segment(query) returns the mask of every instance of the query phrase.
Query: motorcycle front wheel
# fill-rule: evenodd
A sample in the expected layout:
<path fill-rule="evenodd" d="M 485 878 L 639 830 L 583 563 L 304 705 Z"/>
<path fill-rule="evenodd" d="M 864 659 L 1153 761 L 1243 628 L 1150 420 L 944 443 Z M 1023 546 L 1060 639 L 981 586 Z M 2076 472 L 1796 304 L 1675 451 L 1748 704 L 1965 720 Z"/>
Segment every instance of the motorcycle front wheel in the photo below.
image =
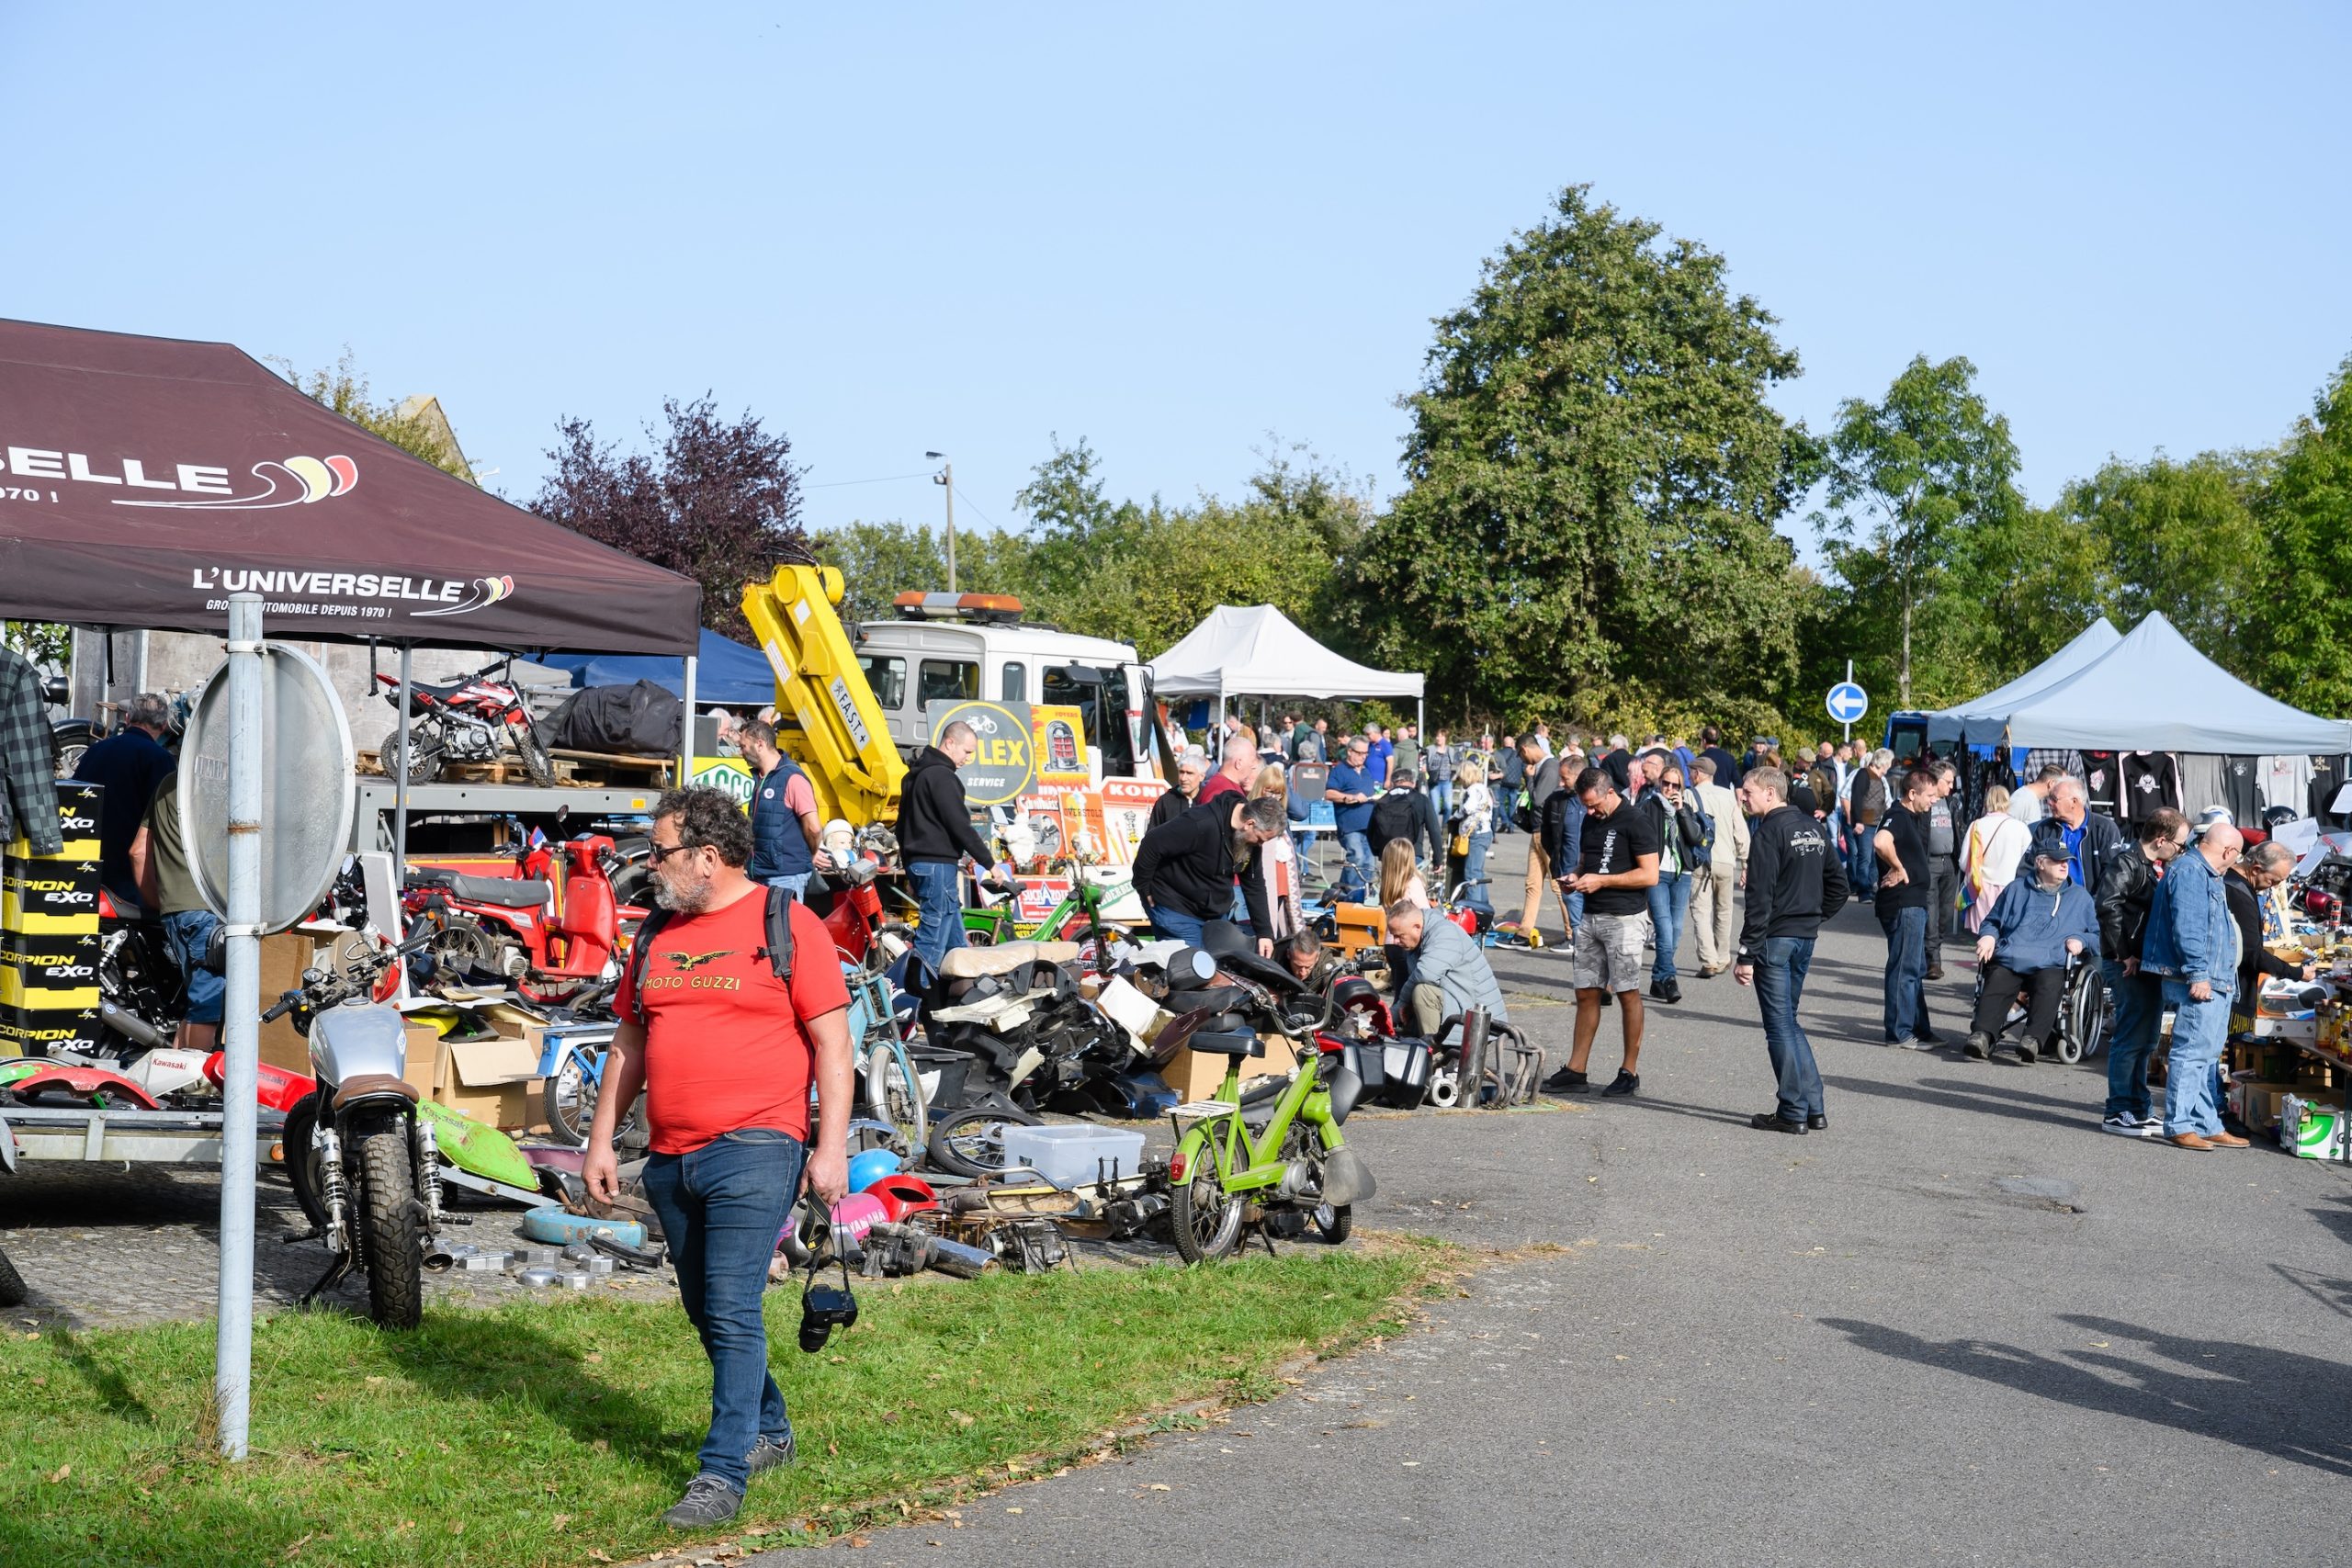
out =
<path fill-rule="evenodd" d="M 1179 1253 L 1189 1265 L 1216 1260 L 1233 1254 L 1238 1245 L 1245 1207 L 1244 1200 L 1222 1188 L 1213 1156 L 1204 1148 L 1187 1179 L 1173 1190 L 1171 1206 L 1172 1227 Z"/>
<path fill-rule="evenodd" d="M 885 1028 L 878 1029 L 866 1052 L 864 1071 L 865 1100 L 872 1115 L 894 1127 L 908 1156 L 928 1147 L 929 1116 L 923 1088 L 900 1042 Z"/>
<path fill-rule="evenodd" d="M 1009 1125 L 1039 1125 L 1041 1119 L 1026 1111 L 992 1105 L 976 1105 L 947 1113 L 933 1122 L 927 1144 L 929 1162 L 936 1168 L 968 1178 L 995 1177 L 1004 1170 L 1007 1159 L 1003 1146 L 1003 1129 Z"/>
<path fill-rule="evenodd" d="M 534 726 L 526 723 L 509 726 L 509 735 L 523 763 L 526 773 L 532 784 L 541 788 L 552 787 L 556 781 L 554 766 L 550 754 Z"/>
<path fill-rule="evenodd" d="M 357 1181 L 357 1216 L 365 1235 L 370 1316 L 380 1327 L 414 1328 L 421 1319 L 423 1262 L 410 1139 L 402 1117 L 379 1109 L 355 1118 L 352 1141 Z"/>

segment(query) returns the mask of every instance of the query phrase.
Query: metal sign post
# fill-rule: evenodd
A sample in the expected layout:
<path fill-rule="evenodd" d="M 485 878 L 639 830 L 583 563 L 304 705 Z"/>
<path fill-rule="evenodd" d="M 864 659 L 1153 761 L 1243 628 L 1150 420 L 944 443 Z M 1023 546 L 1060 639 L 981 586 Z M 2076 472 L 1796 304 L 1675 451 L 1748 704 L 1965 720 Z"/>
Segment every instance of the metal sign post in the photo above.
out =
<path fill-rule="evenodd" d="M 231 595 L 227 663 L 229 709 L 227 861 L 222 1165 L 215 1398 L 220 1450 L 232 1461 L 246 1458 L 250 1405 L 255 1168 L 249 1152 L 254 1147 L 257 1091 L 263 770 L 262 597 L 249 592 Z"/>

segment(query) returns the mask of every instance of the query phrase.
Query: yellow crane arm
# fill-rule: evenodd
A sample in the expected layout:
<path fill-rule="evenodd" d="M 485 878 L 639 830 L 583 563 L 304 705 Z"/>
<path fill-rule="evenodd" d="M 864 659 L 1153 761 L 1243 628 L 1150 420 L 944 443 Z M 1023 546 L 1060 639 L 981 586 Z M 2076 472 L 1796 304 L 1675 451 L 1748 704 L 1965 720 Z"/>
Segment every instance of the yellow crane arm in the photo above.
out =
<path fill-rule="evenodd" d="M 842 818 L 854 827 L 895 818 L 905 766 L 836 609 L 843 594 L 843 581 L 837 568 L 786 565 L 776 568 L 770 581 L 746 584 L 740 604 L 775 676 L 781 746 L 808 773 L 819 801 L 820 816 Z"/>

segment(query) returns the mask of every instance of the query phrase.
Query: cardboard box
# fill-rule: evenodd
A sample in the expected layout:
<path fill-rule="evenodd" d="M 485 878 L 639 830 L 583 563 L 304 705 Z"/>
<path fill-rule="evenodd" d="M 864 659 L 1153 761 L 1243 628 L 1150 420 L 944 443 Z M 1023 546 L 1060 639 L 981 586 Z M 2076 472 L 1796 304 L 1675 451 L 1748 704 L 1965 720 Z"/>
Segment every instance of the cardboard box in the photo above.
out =
<path fill-rule="evenodd" d="M 2230 1088 L 2231 1104 L 2239 1120 L 2250 1132 L 2263 1133 L 2281 1123 L 2284 1099 L 2297 1092 L 2298 1086 L 2290 1082 L 2251 1080 L 2233 1083 Z"/>
<path fill-rule="evenodd" d="M 317 945 L 307 936 L 288 931 L 264 936 L 259 942 L 259 997 L 263 1012 L 275 1006 L 285 991 L 299 987 L 303 971 L 313 963 Z M 259 1032 L 259 1062 L 308 1076 L 311 1071 L 306 1038 L 298 1032 L 290 1013 L 261 1025 Z"/>
<path fill-rule="evenodd" d="M 1185 1102 L 1215 1098 L 1234 1058 L 1219 1054 L 1195 1052 L 1188 1047 L 1181 1050 L 1161 1075 Z M 1288 1042 L 1277 1036 L 1265 1040 L 1265 1056 L 1239 1058 L 1244 1088 L 1253 1079 L 1267 1077 L 1286 1077 L 1297 1068 L 1297 1059 Z"/>
<path fill-rule="evenodd" d="M 95 857 L 85 860 L 10 857 L 0 863 L 0 926 L 16 932 L 39 935 L 98 934 L 98 862 Z"/>
<path fill-rule="evenodd" d="M 438 1041 L 433 1093 L 434 1100 L 471 1118 L 506 1132 L 544 1130 L 542 1079 L 537 1072 L 539 1055 L 532 1043 L 516 1036 L 503 1035 L 464 1042 Z"/>
<path fill-rule="evenodd" d="M 0 1005 L 0 1055 L 46 1056 L 55 1051 L 97 1052 L 105 1033 L 97 1009 L 75 1010 L 33 1010 Z"/>
<path fill-rule="evenodd" d="M 2340 1107 L 2315 1103 L 2294 1094 L 2284 1099 L 2278 1136 L 2281 1145 L 2299 1157 L 2343 1163 L 2352 1160 L 2352 1135 Z"/>
<path fill-rule="evenodd" d="M 411 1021 L 404 1026 L 405 1046 L 403 1079 L 426 1098 L 434 1097 L 437 1068 L 441 1050 L 439 1032 L 431 1025 Z"/>
<path fill-rule="evenodd" d="M 40 935 L 0 931 L 0 1005 L 28 1010 L 86 1010 L 99 1006 L 98 966 L 101 939 L 96 934 Z"/>
<path fill-rule="evenodd" d="M 10 859 L 48 861 L 54 860 L 96 862 L 100 857 L 99 825 L 104 790 L 100 785 L 70 780 L 58 780 L 55 785 L 62 845 L 58 856 L 33 856 L 28 837 L 20 829 L 5 850 Z"/>

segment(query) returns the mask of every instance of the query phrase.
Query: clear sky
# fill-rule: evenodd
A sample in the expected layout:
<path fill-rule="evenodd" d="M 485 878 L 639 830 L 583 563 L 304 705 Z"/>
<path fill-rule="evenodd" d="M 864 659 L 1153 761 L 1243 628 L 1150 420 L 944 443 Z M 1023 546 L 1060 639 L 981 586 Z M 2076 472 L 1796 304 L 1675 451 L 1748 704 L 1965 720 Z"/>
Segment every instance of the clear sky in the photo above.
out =
<path fill-rule="evenodd" d="M 1780 317 L 1806 369 L 1781 401 L 1819 428 L 1843 396 L 1876 396 L 1912 354 L 1970 355 L 1992 404 L 2011 417 L 2036 502 L 2107 457 L 2274 441 L 2352 346 L 2352 154 L 2344 114 L 2352 6 L 1333 6 L 122 5 L 0 0 L 0 121 L 12 219 L 0 248 L 0 315 L 218 340 L 317 367 L 350 345 L 379 395 L 435 392 L 493 486 L 527 498 L 560 413 L 630 436 L 669 394 L 712 393 L 787 432 L 809 470 L 809 521 L 938 516 L 924 449 L 954 457 L 962 523 L 1012 521 L 1011 498 L 1056 433 L 1095 444 L 1114 496 L 1237 491 L 1271 430 L 1393 492 L 1402 414 L 1436 315 L 1464 299 L 1486 257 L 1570 182 L 1728 256 L 1734 282 Z"/>

